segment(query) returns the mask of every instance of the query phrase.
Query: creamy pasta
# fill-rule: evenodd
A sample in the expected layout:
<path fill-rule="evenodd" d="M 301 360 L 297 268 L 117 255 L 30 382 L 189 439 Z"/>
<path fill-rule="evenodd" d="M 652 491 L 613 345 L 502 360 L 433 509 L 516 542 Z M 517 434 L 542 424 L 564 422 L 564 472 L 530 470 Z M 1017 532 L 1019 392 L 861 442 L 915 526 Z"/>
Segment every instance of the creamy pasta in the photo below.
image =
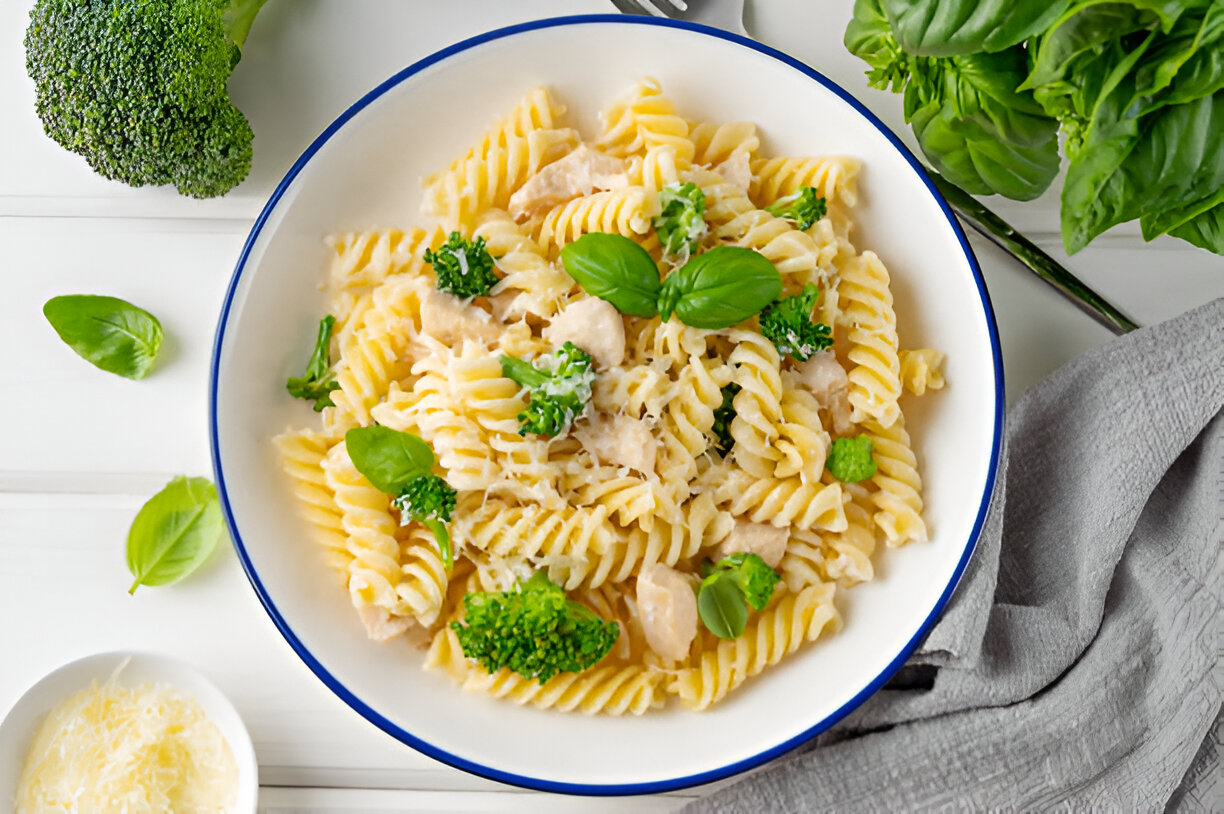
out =
<path fill-rule="evenodd" d="M 931 349 L 901 349 L 888 272 L 880 257 L 851 243 L 859 162 L 848 156 L 774 157 L 763 155 L 756 124 L 690 122 L 648 77 L 606 109 L 599 133 L 583 135 L 566 125 L 563 107 L 546 88 L 536 88 L 449 167 L 425 180 L 423 226 L 333 235 L 325 287 L 336 328 L 329 347 L 337 386 L 315 427 L 289 430 L 275 439 L 296 500 L 326 563 L 339 575 L 371 639 L 407 636 L 428 650 L 423 662 L 467 689 L 535 707 L 608 714 L 643 713 L 675 699 L 701 710 L 840 624 L 835 594 L 873 578 L 877 541 L 893 546 L 926 540 L 921 479 L 901 403 L 903 389 L 917 395 L 943 386 L 943 354 Z M 566 271 L 561 251 L 590 233 L 619 234 L 644 248 L 664 279 L 689 258 L 719 245 L 750 248 L 777 269 L 784 298 L 819 290 L 813 318 L 828 325 L 832 343 L 804 359 L 781 351 L 755 317 L 721 329 L 697 329 L 679 320 L 630 316 L 584 291 Z M 490 672 L 465 654 L 451 622 L 463 619 L 466 594 L 510 590 L 537 571 L 620 630 L 614 646 L 595 666 L 540 681 L 503 668 Z M 408 518 L 356 468 L 344 442 L 346 431 L 374 424 L 410 433 L 427 442 L 437 460 L 434 472 L 457 491 L 449 532 L 455 562 L 448 568 L 434 534 Z M 568 341 L 594 360 L 589 402 L 573 423 L 552 437 L 521 431 L 525 389 L 504 371 L 501 357 L 542 361 Z M 719 639 L 698 620 L 693 598 L 702 565 L 738 552 L 758 555 L 780 578 L 767 604 L 751 612 L 740 636 Z M 463 299 L 438 290 L 427 252 L 440 252 L 450 233 L 483 240 L 499 279 L 486 296 Z M 692 183 L 704 198 L 704 220 L 680 253 L 655 229 L 669 193 Z M 873 475 L 844 483 L 830 472 L 830 454 L 840 439 L 870 439 Z M 823 216 L 806 225 L 778 213 L 778 205 L 810 188 L 823 200 Z"/>

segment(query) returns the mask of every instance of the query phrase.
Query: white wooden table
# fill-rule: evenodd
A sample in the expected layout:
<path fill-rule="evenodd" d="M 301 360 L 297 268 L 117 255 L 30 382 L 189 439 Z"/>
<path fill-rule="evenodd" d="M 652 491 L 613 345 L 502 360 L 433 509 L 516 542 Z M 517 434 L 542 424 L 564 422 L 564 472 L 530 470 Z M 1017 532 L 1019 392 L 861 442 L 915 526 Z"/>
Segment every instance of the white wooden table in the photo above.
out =
<path fill-rule="evenodd" d="M 5 712 L 28 686 L 60 663 L 112 648 L 163 652 L 199 665 L 234 700 L 251 731 L 260 762 L 263 812 L 448 811 L 674 810 L 703 789 L 649 798 L 586 800 L 525 792 L 473 777 L 424 757 L 373 728 L 330 694 L 296 658 L 259 606 L 230 550 L 220 551 L 200 573 L 173 589 L 142 590 L 128 597 L 123 548 L 129 523 L 142 502 L 175 474 L 210 475 L 206 428 L 208 360 L 218 308 L 243 239 L 269 192 L 304 147 L 350 102 L 395 71 L 444 45 L 488 29 L 543 16 L 611 11 L 605 0 L 313 0 L 272 0 L 253 27 L 245 58 L 230 80 L 232 95 L 257 132 L 251 178 L 225 199 L 195 202 L 165 190 L 135 190 L 105 181 L 41 134 L 21 44 L 31 0 L 1 0 L 0 5 L 0 246 L 0 334 L 6 395 L 0 401 L 0 710 Z M 1171 239 L 1144 245 L 1135 226 L 1106 234 L 1067 265 L 1142 324 L 1167 318 L 1224 294 L 1224 260 Z M 972 237 L 999 319 L 1009 401 L 1067 360 L 1112 336 L 986 241 Z M 160 316 L 168 334 L 156 374 L 133 383 L 95 370 L 62 346 L 41 315 L 41 305 L 51 296 L 68 293 L 103 293 L 130 299 Z M 840 45 L 852 0 L 758 0 L 746 19 L 753 35 L 812 64 L 860 98 L 913 146 L 901 116 L 899 97 L 867 89 L 861 64 Z M 991 202 L 1006 218 L 1061 260 L 1056 194 L 1031 203 Z"/>

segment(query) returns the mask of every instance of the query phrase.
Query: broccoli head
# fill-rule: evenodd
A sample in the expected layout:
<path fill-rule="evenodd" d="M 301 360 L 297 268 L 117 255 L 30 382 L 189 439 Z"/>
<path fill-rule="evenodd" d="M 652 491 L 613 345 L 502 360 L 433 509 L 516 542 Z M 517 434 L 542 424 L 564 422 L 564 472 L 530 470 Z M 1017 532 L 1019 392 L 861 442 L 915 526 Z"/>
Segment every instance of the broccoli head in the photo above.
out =
<path fill-rule="evenodd" d="M 251 166 L 253 134 L 246 118 L 228 99 L 227 82 L 253 18 L 266 0 L 37 0 L 25 38 L 27 72 L 35 83 L 37 113 L 48 135 L 66 149 L 83 156 L 91 168 L 102 176 L 134 186 L 173 184 L 181 194 L 204 199 L 225 194 L 245 178 Z"/>
<path fill-rule="evenodd" d="M 812 320 L 812 313 L 819 296 L 819 291 L 815 285 L 808 283 L 799 295 L 782 298 L 763 309 L 759 317 L 762 334 L 774 344 L 780 355 L 791 354 L 796 360 L 806 361 L 815 353 L 833 345 L 830 326 Z"/>
<path fill-rule="evenodd" d="M 798 192 L 780 199 L 765 210 L 774 216 L 793 221 L 798 229 L 805 230 L 821 219 L 826 215 L 827 207 L 826 200 L 818 195 L 817 191 L 814 187 L 804 186 Z"/>
<path fill-rule="evenodd" d="M 441 477 L 431 474 L 421 474 L 409 480 L 400 493 L 393 501 L 393 505 L 400 511 L 402 525 L 414 521 L 424 524 L 433 534 L 443 557 L 445 567 L 449 570 L 453 564 L 452 546 L 446 524 L 450 520 L 457 503 L 457 492 Z"/>
<path fill-rule="evenodd" d="M 503 355 L 500 360 L 504 375 L 529 390 L 528 407 L 518 415 L 521 425 L 519 432 L 522 436 L 530 433 L 552 437 L 565 432 L 575 418 L 583 412 L 591 396 L 594 377 L 591 356 L 567 340 L 553 355 L 540 357 L 538 366 L 514 357 Z"/>
<path fill-rule="evenodd" d="M 653 218 L 653 224 L 667 254 L 686 259 L 708 230 L 704 216 L 706 200 L 703 191 L 692 182 L 682 184 L 675 182 L 664 187 L 659 194 L 660 213 Z"/>
<path fill-rule="evenodd" d="M 483 236 L 470 241 L 463 238 L 459 231 L 450 232 L 447 240 L 436 252 L 428 249 L 423 253 L 424 260 L 432 265 L 438 289 L 461 298 L 467 298 L 486 295 L 499 280 L 494 270 L 494 260 L 488 251 Z"/>
<path fill-rule="evenodd" d="M 528 678 L 536 678 L 542 684 L 559 672 L 579 672 L 593 666 L 605 656 L 618 638 L 620 628 L 614 621 L 606 621 L 584 605 L 568 600 L 562 588 L 551 582 L 545 572 L 538 572 L 515 590 L 504 592 L 473 592 L 464 597 L 465 623 L 451 622 L 465 656 L 476 661 L 490 673 L 504 667 Z"/>

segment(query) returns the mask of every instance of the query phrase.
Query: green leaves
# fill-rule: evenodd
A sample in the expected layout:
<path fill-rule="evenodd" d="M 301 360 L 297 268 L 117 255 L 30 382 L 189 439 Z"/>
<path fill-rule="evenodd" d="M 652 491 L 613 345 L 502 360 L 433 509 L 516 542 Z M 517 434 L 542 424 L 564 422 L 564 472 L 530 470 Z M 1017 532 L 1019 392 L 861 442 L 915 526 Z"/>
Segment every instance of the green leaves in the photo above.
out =
<path fill-rule="evenodd" d="M 135 579 L 128 591 L 133 594 L 140 585 L 158 586 L 176 583 L 199 568 L 214 550 L 224 531 L 224 526 L 216 489 L 206 478 L 188 478 L 179 476 L 144 504 L 131 525 L 127 540 L 126 556 L 128 568 Z"/>
<path fill-rule="evenodd" d="M 590 233 L 567 245 L 561 250 L 561 260 L 567 272 L 588 294 L 608 301 L 624 314 L 650 319 L 658 313 L 657 302 L 661 287 L 658 269 L 647 251 L 633 241 L 620 235 L 604 233 Z"/>
<path fill-rule="evenodd" d="M 52 298 L 44 304 L 43 313 L 62 340 L 80 356 L 102 370 L 131 379 L 143 379 L 151 370 L 163 338 L 162 324 L 152 314 L 123 300 L 107 296 L 85 295 L 66 295 Z"/>
<path fill-rule="evenodd" d="M 329 355 L 330 342 L 335 320 L 332 315 L 326 315 L 320 322 L 316 342 L 303 377 L 289 377 L 286 383 L 286 390 L 294 397 L 314 401 L 313 410 L 318 412 L 326 407 L 335 406 L 329 394 L 340 386 L 330 368 Z"/>
<path fill-rule="evenodd" d="M 881 0 L 880 5 L 889 22 L 899 45 L 909 54 L 920 56 L 947 56 L 1000 51 L 1020 43 L 1050 25 L 1066 8 L 1071 0 Z"/>
<path fill-rule="evenodd" d="M 345 436 L 345 442 L 348 453 L 356 469 L 381 491 L 397 497 L 415 477 L 429 474 L 435 462 L 435 457 L 429 445 L 417 436 L 378 425 L 350 429 Z"/>
<path fill-rule="evenodd" d="M 871 438 L 864 433 L 855 438 L 838 438 L 832 443 L 826 461 L 826 467 L 831 474 L 840 481 L 848 483 L 865 480 L 875 475 L 877 470 L 877 465 L 872 455 L 873 445 Z"/>
<path fill-rule="evenodd" d="M 943 177 L 975 194 L 1001 194 L 1016 200 L 1030 200 L 1040 195 L 1057 175 L 1059 163 L 1056 120 L 1047 117 L 1030 92 L 1016 91 L 1026 74 L 1026 57 L 1022 47 L 999 53 L 970 55 L 944 59 L 914 58 L 910 81 L 905 90 L 904 111 L 925 156 Z"/>
<path fill-rule="evenodd" d="M 420 438 L 412 434 L 377 425 L 350 429 L 345 436 L 346 449 L 356 469 L 377 489 L 394 497 L 393 504 L 401 513 L 401 526 L 412 521 L 422 522 L 433 533 L 447 569 L 452 568 L 453 556 L 449 534 L 445 526 L 456 504 L 456 491 L 441 478 L 430 473 L 436 459 L 431 448 Z"/>
<path fill-rule="evenodd" d="M 757 554 L 736 553 L 721 560 L 706 572 L 698 591 L 697 603 L 699 616 L 707 628 L 718 637 L 726 639 L 738 638 L 746 627 L 750 607 L 758 612 L 766 607 L 780 578 Z"/>
<path fill-rule="evenodd" d="M 632 240 L 615 234 L 590 233 L 567 245 L 560 253 L 566 270 L 588 294 L 604 299 L 628 315 L 648 318 L 658 314 L 666 322 L 674 312 L 684 324 L 703 329 L 718 329 L 736 324 L 756 314 L 781 293 L 781 279 L 774 265 L 757 252 L 740 247 L 720 246 L 697 255 L 660 283 L 658 270 L 649 254 Z"/>
<path fill-rule="evenodd" d="M 733 404 L 734 398 L 742 389 L 740 385 L 734 383 L 730 383 L 719 389 L 722 397 L 720 406 L 714 410 L 714 423 L 711 431 L 715 439 L 714 448 L 725 458 L 734 444 L 734 440 L 730 433 L 731 424 L 736 414 L 736 411 Z"/>
<path fill-rule="evenodd" d="M 665 279 L 659 297 L 658 308 L 661 318 L 666 321 L 674 311 L 682 323 L 701 329 L 718 329 L 734 325 L 757 314 L 780 294 L 782 287 L 780 276 L 773 264 L 757 252 L 742 247 L 720 246 L 698 255 Z"/>

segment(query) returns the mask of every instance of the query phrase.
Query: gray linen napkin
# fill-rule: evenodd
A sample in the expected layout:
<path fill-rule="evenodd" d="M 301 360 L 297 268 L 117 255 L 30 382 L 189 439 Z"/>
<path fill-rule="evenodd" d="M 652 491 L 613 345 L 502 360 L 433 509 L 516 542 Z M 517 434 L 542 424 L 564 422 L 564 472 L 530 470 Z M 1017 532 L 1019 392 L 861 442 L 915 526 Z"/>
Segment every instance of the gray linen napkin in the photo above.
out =
<path fill-rule="evenodd" d="M 1221 701 L 1221 552 L 1224 530 L 1224 302 L 1220 299 L 1163 324 L 1138 331 L 1079 357 L 1023 396 L 1007 416 L 1007 447 L 988 520 L 970 568 L 941 620 L 906 666 L 909 682 L 894 681 L 815 743 L 689 805 L 692 811 L 922 810 L 1090 808 L 1224 810 L 1218 748 Z"/>

